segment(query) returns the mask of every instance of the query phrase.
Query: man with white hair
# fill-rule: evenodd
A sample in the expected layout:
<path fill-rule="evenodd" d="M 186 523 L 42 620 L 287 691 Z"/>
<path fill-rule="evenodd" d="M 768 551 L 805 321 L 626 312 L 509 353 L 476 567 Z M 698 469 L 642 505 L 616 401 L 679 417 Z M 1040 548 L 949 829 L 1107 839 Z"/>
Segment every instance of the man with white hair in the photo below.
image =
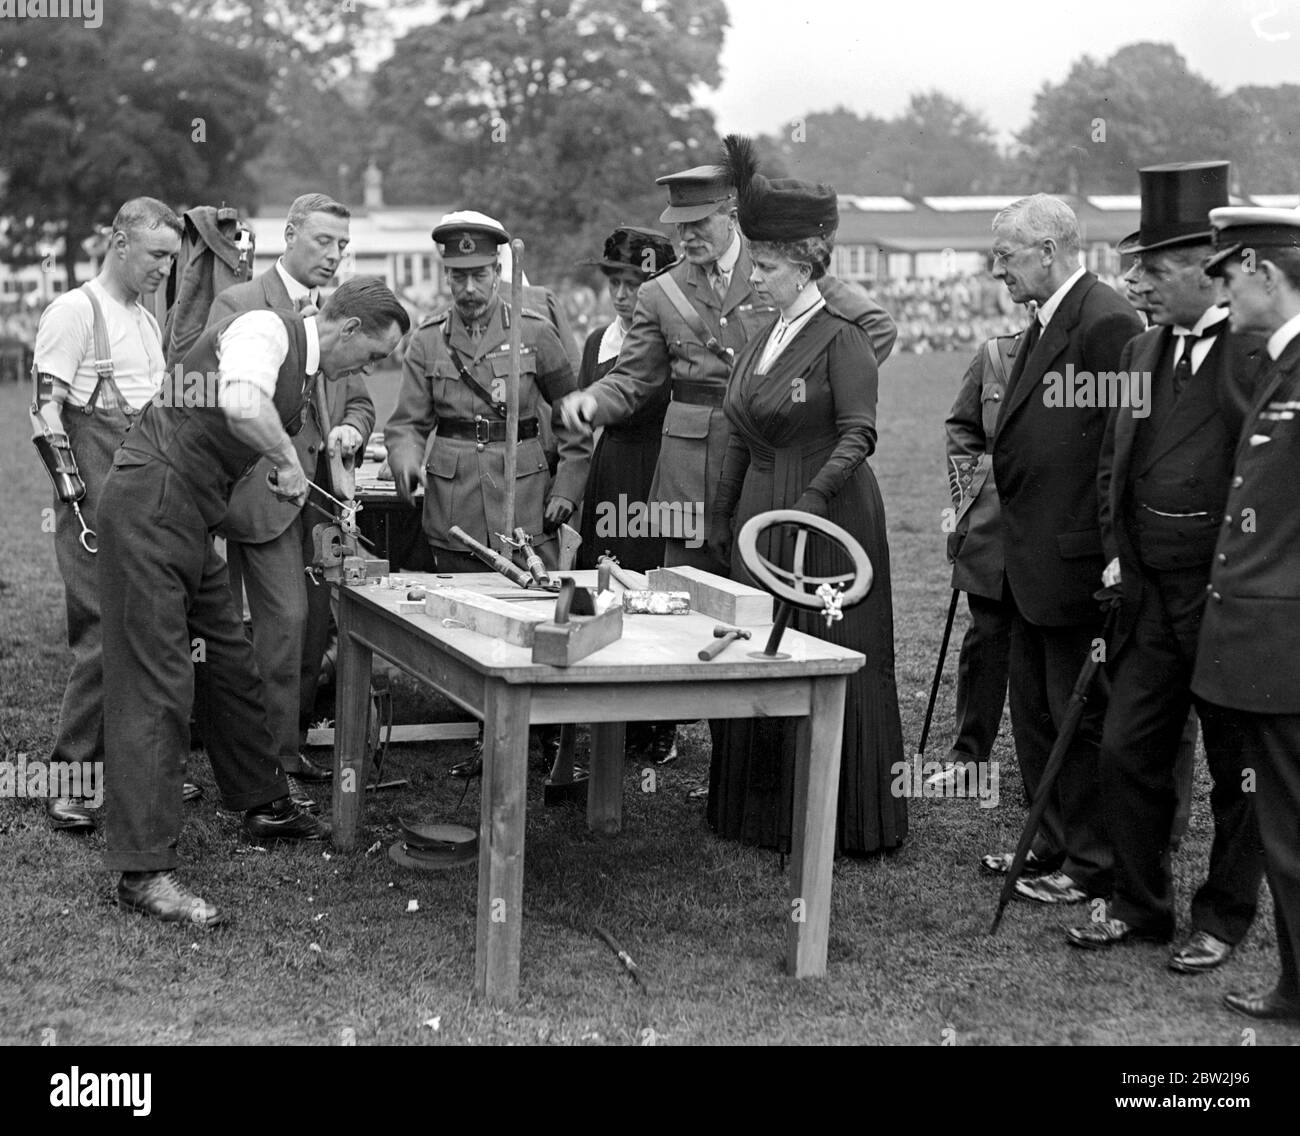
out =
<path fill-rule="evenodd" d="M 1101 634 L 1102 620 L 1094 595 L 1104 567 L 1097 487 L 1099 452 L 1110 411 L 1094 398 L 1062 401 L 1049 396 L 1063 377 L 1117 370 L 1124 344 L 1144 328 L 1131 306 L 1079 264 L 1079 230 L 1074 212 L 1057 198 L 1039 194 L 1017 200 L 993 218 L 993 271 L 1014 301 L 1038 306 L 1009 377 L 992 457 L 1001 502 L 1005 555 L 1005 599 L 1013 607 L 1009 672 L 1011 719 L 1017 754 L 1027 791 L 1034 797 L 1079 673 Z M 1098 801 L 1097 762 L 1105 704 L 1104 680 L 1099 678 L 1056 782 L 1027 866 L 1042 874 L 1017 881 L 1019 897 L 1045 903 L 1077 903 L 1091 895 L 1108 896 L 1111 886 L 1112 858 Z M 987 871 L 1007 872 L 1011 854 L 999 853 L 982 858 Z"/>

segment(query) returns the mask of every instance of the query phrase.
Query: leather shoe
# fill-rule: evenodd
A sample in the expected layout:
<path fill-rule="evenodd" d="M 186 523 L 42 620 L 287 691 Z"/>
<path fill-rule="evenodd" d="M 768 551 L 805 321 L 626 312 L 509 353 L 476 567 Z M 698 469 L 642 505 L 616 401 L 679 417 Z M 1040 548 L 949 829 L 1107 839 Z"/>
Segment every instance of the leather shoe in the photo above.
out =
<path fill-rule="evenodd" d="M 1201 973 L 1218 967 L 1230 958 L 1235 946 L 1203 930 L 1196 930 L 1185 943 L 1171 954 L 1168 964 L 1169 969 L 1181 973 Z"/>
<path fill-rule="evenodd" d="M 328 823 L 300 808 L 288 796 L 249 810 L 244 814 L 244 832 L 247 838 L 254 841 L 287 840 L 319 841 L 329 838 L 330 828 Z"/>
<path fill-rule="evenodd" d="M 1044 875 L 1054 871 L 1061 862 L 1059 858 L 1040 858 L 1032 850 L 1028 852 L 1022 872 L 1022 877 L 1028 877 Z M 981 869 L 992 874 L 1008 874 L 1015 852 L 1001 852 L 981 856 Z"/>
<path fill-rule="evenodd" d="M 1111 918 L 1071 928 L 1066 931 L 1066 938 L 1069 945 L 1085 949 L 1102 950 L 1132 942 L 1167 942 L 1169 936 L 1144 931 L 1118 919 Z"/>
<path fill-rule="evenodd" d="M 308 793 L 296 774 L 285 773 L 285 777 L 289 791 L 288 796 L 298 808 L 309 813 L 319 813 L 320 805 Z"/>
<path fill-rule="evenodd" d="M 1241 994 L 1229 993 L 1224 996 L 1224 1003 L 1228 1008 L 1246 1016 L 1261 1020 L 1285 1020 L 1300 1021 L 1300 1001 L 1285 998 L 1272 991 L 1261 994 Z"/>
<path fill-rule="evenodd" d="M 317 764 L 305 756 L 300 754 L 296 768 L 286 770 L 303 782 L 312 783 L 321 783 L 330 781 L 333 776 L 333 769 L 327 766 Z"/>
<path fill-rule="evenodd" d="M 463 761 L 453 764 L 449 770 L 449 775 L 455 778 L 464 779 L 472 779 L 482 776 L 482 766 L 481 745 L 476 744 L 470 757 Z"/>
<path fill-rule="evenodd" d="M 51 798 L 46 801 L 46 814 L 52 828 L 57 831 L 82 832 L 90 832 L 96 828 L 96 810 L 88 806 L 81 799 L 65 798 Z"/>
<path fill-rule="evenodd" d="M 214 906 L 191 892 L 180 883 L 171 871 L 123 873 L 118 885 L 118 900 L 120 906 L 169 922 L 185 922 L 204 927 L 211 927 L 224 921 L 225 915 Z"/>
<path fill-rule="evenodd" d="M 1050 874 L 1030 879 L 1021 878 L 1016 881 L 1014 890 L 1017 897 L 1046 904 L 1072 904 L 1082 902 L 1088 898 L 1086 891 L 1064 872 L 1058 870 Z"/>
<path fill-rule="evenodd" d="M 184 803 L 192 803 L 200 799 L 203 795 L 203 788 L 197 784 L 188 782 L 183 782 L 182 799 Z"/>

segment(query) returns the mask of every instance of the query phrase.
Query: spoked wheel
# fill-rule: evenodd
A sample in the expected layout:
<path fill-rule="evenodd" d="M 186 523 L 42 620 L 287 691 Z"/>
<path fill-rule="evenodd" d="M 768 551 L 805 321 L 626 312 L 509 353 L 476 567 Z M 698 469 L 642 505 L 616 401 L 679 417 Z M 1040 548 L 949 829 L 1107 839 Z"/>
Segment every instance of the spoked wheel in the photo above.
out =
<path fill-rule="evenodd" d="M 765 651 L 751 653 L 751 657 L 763 659 L 786 659 L 788 655 L 778 653 L 777 649 L 790 618 L 792 607 L 822 612 L 829 623 L 841 617 L 841 608 L 853 606 L 865 598 L 873 581 L 873 569 L 866 552 L 858 541 L 841 527 L 828 520 L 802 511 L 786 509 L 765 512 L 754 516 L 742 527 L 736 539 L 742 561 L 755 578 L 782 602 Z M 804 568 L 808 537 L 813 532 L 820 534 L 842 550 L 851 561 L 851 571 L 822 576 L 809 575 Z M 796 530 L 792 565 L 786 568 L 771 562 L 758 551 L 758 539 L 770 530 L 786 528 Z"/>

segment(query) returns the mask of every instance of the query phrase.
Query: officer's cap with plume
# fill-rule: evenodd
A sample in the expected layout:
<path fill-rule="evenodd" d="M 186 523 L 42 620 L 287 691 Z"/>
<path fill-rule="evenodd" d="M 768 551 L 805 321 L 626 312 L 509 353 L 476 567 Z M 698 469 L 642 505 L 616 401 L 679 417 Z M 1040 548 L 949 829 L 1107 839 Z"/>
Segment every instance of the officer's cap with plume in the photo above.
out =
<path fill-rule="evenodd" d="M 732 134 L 725 137 L 723 165 L 736 192 L 740 227 L 747 240 L 765 242 L 790 242 L 812 237 L 833 238 L 839 221 L 837 196 L 833 187 L 790 178 L 770 179 L 757 172 L 757 161 L 751 139 Z"/>

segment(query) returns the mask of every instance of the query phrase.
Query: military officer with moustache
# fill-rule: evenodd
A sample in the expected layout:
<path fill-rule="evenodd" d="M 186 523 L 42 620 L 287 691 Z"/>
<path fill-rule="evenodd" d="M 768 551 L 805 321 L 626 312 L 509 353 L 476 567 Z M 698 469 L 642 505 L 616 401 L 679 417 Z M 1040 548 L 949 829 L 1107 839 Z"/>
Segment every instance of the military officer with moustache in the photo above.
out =
<path fill-rule="evenodd" d="M 504 553 L 496 534 L 505 531 L 504 501 L 506 385 L 510 371 L 510 321 L 522 321 L 515 525 L 524 528 L 548 566 L 556 566 L 555 529 L 569 520 L 584 491 L 592 446 L 589 432 L 563 424 L 557 410 L 551 413 L 559 448 L 559 465 L 547 497 L 548 468 L 536 417 L 527 415 L 539 392 L 552 405 L 577 388 L 572 366 L 553 327 L 543 316 L 526 308 L 516 313 L 499 294 L 501 279 L 498 247 L 510 241 L 506 230 L 478 214 L 450 213 L 433 232 L 453 299 L 453 309 L 418 326 L 406 351 L 399 400 L 385 430 L 388 460 L 399 494 L 411 503 L 417 485 L 425 487 L 423 524 L 440 572 L 482 572 L 482 564 L 448 532 L 454 525 L 487 546 Z"/>
<path fill-rule="evenodd" d="M 727 577 L 731 568 L 711 555 L 705 540 L 730 429 L 721 408 L 733 360 L 753 335 L 776 315 L 774 308 L 757 300 L 748 283 L 753 264 L 737 223 L 735 194 L 720 166 L 702 166 L 656 179 L 668 189 L 669 203 L 659 221 L 676 224 L 685 259 L 646 283 L 640 290 L 633 320 L 613 371 L 583 391 L 566 399 L 561 410 L 569 427 L 623 424 L 671 383 L 671 398 L 664 421 L 662 445 L 647 504 L 650 516 L 659 519 L 666 566 L 690 565 Z M 866 329 L 878 362 L 886 359 L 898 332 L 889 315 L 858 291 L 828 275 L 818 282 L 829 308 Z"/>
<path fill-rule="evenodd" d="M 1228 161 L 1165 164 L 1143 169 L 1141 229 L 1119 244 L 1119 253 L 1138 256 L 1131 286 L 1155 325 L 1126 344 L 1118 370 L 1147 389 L 1111 417 L 1101 451 L 1098 483 L 1107 586 L 1120 585 L 1124 603 L 1109 653 L 1111 695 L 1103 730 L 1099 764 L 1102 807 L 1114 853 L 1114 889 L 1105 915 L 1066 932 L 1071 946 L 1098 950 L 1137 940 L 1169 941 L 1176 921 L 1168 838 L 1177 806 L 1175 767 L 1189 706 L 1195 705 L 1204 735 L 1215 829 L 1207 876 L 1191 902 L 1191 934 L 1168 959 L 1170 970 L 1201 974 L 1226 962 L 1253 922 L 1264 867 L 1250 794 L 1244 791 L 1239 737 L 1220 709 L 1191 696 L 1198 633 L 1235 450 L 1263 353 L 1263 337 L 1229 329 L 1227 311 L 1218 305 L 1218 286 L 1201 268 L 1211 249 L 1208 211 L 1228 203 Z"/>
<path fill-rule="evenodd" d="M 1216 208 L 1209 213 L 1217 250 L 1205 270 L 1225 278 L 1233 332 L 1256 331 L 1266 336 L 1266 360 L 1238 444 L 1208 584 L 1192 691 L 1222 710 L 1229 728 L 1242 736 L 1243 768 L 1255 772 L 1254 803 L 1263 848 L 1265 871 L 1273 896 L 1281 972 L 1273 990 L 1256 994 L 1228 993 L 1224 1000 L 1228 1008 L 1252 1018 L 1300 1021 L 1300 688 L 1296 669 L 1300 651 L 1300 511 L 1295 504 L 1300 478 L 1300 211 L 1256 208 Z"/>

